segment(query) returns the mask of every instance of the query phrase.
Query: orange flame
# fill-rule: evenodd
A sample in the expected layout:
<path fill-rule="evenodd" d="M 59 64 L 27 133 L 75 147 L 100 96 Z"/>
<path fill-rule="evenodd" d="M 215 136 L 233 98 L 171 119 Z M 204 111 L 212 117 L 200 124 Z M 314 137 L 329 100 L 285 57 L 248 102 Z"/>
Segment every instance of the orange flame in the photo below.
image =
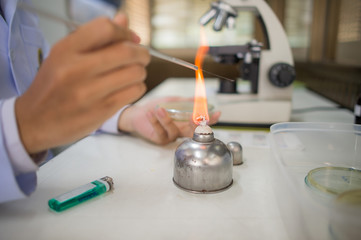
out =
<path fill-rule="evenodd" d="M 199 68 L 196 71 L 196 80 L 195 95 L 193 111 L 193 122 L 198 125 L 203 121 L 209 122 L 209 118 L 207 102 L 206 92 L 202 68 L 204 58 L 209 49 L 206 38 L 206 35 L 203 28 L 201 26 L 200 33 L 200 45 L 197 52 L 195 60 L 195 65 Z"/>

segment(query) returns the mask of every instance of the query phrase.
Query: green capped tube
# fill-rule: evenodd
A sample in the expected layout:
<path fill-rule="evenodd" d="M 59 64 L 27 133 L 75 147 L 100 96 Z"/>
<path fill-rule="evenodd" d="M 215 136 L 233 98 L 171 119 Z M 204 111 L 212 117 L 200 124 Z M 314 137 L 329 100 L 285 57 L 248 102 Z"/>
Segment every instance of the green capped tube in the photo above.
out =
<path fill-rule="evenodd" d="M 60 212 L 74 206 L 93 198 L 97 196 L 105 193 L 113 188 L 113 179 L 107 176 L 102 178 L 101 178 L 92 182 L 79 187 L 68 192 L 51 199 L 48 202 L 49 207 L 56 212 Z"/>

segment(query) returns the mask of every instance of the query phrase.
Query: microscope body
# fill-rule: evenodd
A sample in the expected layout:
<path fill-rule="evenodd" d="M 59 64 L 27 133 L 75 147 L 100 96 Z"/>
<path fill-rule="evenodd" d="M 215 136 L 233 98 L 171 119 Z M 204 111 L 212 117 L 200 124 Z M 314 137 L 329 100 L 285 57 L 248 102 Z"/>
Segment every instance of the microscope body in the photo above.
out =
<path fill-rule="evenodd" d="M 214 103 L 222 112 L 219 122 L 233 125 L 236 124 L 264 124 L 268 125 L 278 122 L 289 121 L 292 107 L 292 83 L 295 78 L 294 64 L 291 49 L 285 32 L 277 17 L 267 3 L 263 0 L 225 0 L 213 3 L 211 10 L 204 15 L 200 21 L 203 25 L 207 24 L 210 20 L 215 19 L 213 29 L 218 32 L 225 25 L 232 25 L 237 14 L 242 11 L 252 11 L 260 20 L 266 41 L 269 48 L 261 50 L 262 44 L 254 40 L 245 45 L 235 46 L 210 47 L 209 53 L 217 61 L 223 63 L 233 63 L 230 61 L 237 61 L 244 60 L 241 67 L 243 79 L 249 80 L 251 84 L 249 93 L 238 93 L 236 89 L 227 94 L 221 89 L 213 98 Z"/>

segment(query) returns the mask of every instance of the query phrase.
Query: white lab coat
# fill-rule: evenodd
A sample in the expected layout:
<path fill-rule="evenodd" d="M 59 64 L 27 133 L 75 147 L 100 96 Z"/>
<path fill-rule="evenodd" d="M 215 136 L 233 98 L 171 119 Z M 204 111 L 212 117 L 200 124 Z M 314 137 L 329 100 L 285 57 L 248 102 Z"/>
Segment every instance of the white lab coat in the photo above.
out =
<path fill-rule="evenodd" d="M 11 154 L 8 148 L 9 146 L 15 153 L 19 161 L 31 164 L 30 159 L 20 141 L 17 129 L 13 104 L 14 104 L 14 98 L 24 93 L 31 83 L 36 73 L 39 66 L 39 60 L 38 53 L 41 51 L 45 57 L 48 51 L 43 37 L 38 28 L 38 18 L 33 14 L 16 9 L 17 0 L 0 0 L 1 6 L 4 16 L 0 18 L 0 119 L 0 187 L 0 202 L 8 201 L 24 197 L 34 191 L 36 186 L 36 166 L 33 171 L 27 171 L 27 173 L 15 173 L 14 167 L 11 160 Z M 11 140 L 7 140 L 5 130 L 11 136 Z M 4 111 L 6 107 L 8 110 Z M 28 2 L 28 0 L 23 1 Z"/>
<path fill-rule="evenodd" d="M 0 17 L 0 203 L 17 199 L 22 198 L 32 193 L 36 187 L 36 171 L 38 168 L 33 162 L 25 150 L 20 140 L 16 123 L 14 107 L 15 98 L 24 93 L 30 85 L 34 78 L 40 65 L 39 53 L 42 52 L 43 56 L 47 56 L 48 48 L 41 32 L 38 27 L 38 19 L 36 15 L 16 8 L 18 0 L 0 0 L 1 7 L 5 18 Z M 99 129 L 103 131 L 113 133 L 117 133 L 117 120 L 122 110 L 120 110 Z M 19 0 L 27 3 L 30 4 L 30 0 Z"/>

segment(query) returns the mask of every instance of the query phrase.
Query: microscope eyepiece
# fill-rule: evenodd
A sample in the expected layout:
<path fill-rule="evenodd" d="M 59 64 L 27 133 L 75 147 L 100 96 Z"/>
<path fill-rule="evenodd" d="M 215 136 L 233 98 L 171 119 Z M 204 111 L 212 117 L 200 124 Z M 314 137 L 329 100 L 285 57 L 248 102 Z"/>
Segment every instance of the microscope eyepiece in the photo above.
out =
<path fill-rule="evenodd" d="M 228 4 L 221 1 L 218 2 L 213 2 L 211 6 L 211 9 L 206 12 L 200 19 L 200 25 L 204 25 L 208 24 L 211 20 L 215 18 L 215 22 L 214 23 L 213 28 L 216 32 L 222 30 L 223 26 L 227 26 L 229 28 L 234 28 L 235 23 L 235 19 L 237 16 L 237 12 Z"/>
<path fill-rule="evenodd" d="M 204 26 L 205 25 L 209 23 L 212 19 L 216 17 L 218 10 L 218 4 L 217 2 L 213 2 L 211 6 L 211 9 L 204 14 L 200 19 L 200 24 Z"/>
<path fill-rule="evenodd" d="M 219 31 L 222 30 L 223 27 L 226 23 L 228 17 L 228 13 L 226 11 L 222 10 L 220 10 L 218 14 L 214 23 L 213 28 L 215 31 Z"/>

